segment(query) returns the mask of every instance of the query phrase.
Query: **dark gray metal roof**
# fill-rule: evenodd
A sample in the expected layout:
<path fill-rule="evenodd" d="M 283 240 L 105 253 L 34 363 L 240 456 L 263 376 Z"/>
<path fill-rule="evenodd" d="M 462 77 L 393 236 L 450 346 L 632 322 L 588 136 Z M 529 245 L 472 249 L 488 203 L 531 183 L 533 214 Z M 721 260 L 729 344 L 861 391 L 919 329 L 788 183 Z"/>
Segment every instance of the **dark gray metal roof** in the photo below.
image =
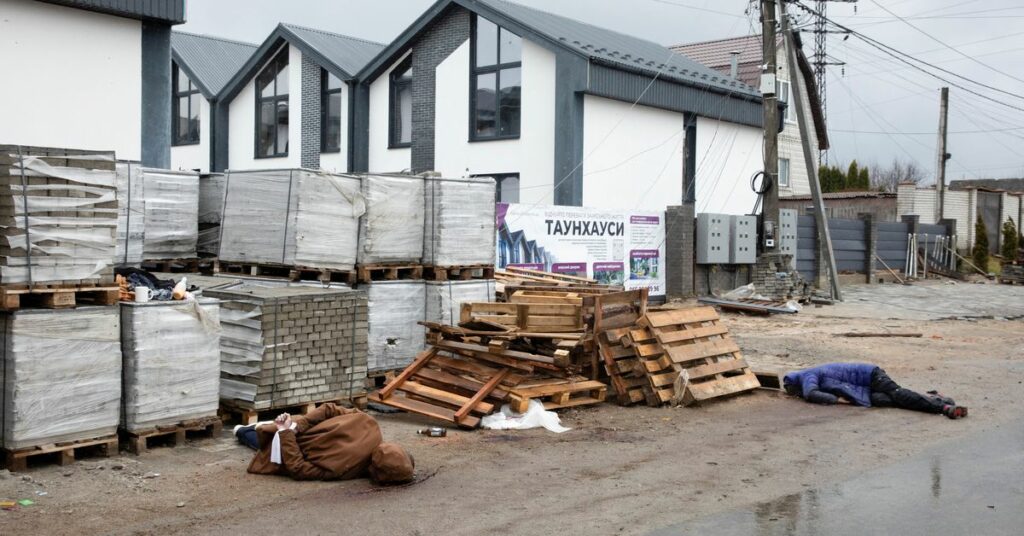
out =
<path fill-rule="evenodd" d="M 344 81 L 354 80 L 356 74 L 385 48 L 384 44 L 320 30 L 289 24 L 281 23 L 275 29 L 241 68 L 234 74 L 217 96 L 219 100 L 230 100 L 257 73 L 263 63 L 286 42 L 296 47 L 305 55 L 310 57 L 321 66 Z"/>
<path fill-rule="evenodd" d="M 45 2 L 135 19 L 156 21 L 176 24 L 185 23 L 185 0 L 40 0 Z"/>
<path fill-rule="evenodd" d="M 524 6 L 504 0 L 465 0 L 458 2 L 470 9 L 473 4 L 484 5 L 500 13 L 593 60 L 608 64 L 649 71 L 653 74 L 661 71 L 660 77 L 691 84 L 706 85 L 741 94 L 761 97 L 759 91 L 657 43 Z"/>
<path fill-rule="evenodd" d="M 257 49 L 258 45 L 214 37 L 174 31 L 171 40 L 173 59 L 199 88 L 207 99 L 213 99 L 249 59 Z"/>
<path fill-rule="evenodd" d="M 1005 178 L 1003 179 L 964 179 L 954 180 L 949 183 L 951 190 L 963 190 L 973 188 L 978 188 L 994 190 L 1001 190 L 1014 193 L 1019 193 L 1024 192 L 1024 179 L 1018 178 Z"/>

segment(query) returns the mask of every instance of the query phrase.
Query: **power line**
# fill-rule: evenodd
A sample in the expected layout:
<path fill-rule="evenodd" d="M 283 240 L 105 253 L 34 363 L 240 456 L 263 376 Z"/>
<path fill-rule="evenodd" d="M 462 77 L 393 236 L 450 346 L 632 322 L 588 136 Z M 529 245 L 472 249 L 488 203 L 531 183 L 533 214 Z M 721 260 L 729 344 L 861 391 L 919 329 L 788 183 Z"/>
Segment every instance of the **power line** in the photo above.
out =
<path fill-rule="evenodd" d="M 910 136 L 925 135 L 932 136 L 936 135 L 936 132 L 896 132 L 874 131 L 839 129 L 830 129 L 830 131 L 842 133 L 871 134 L 880 134 Z M 1000 129 L 978 130 L 950 131 L 947 134 L 988 134 L 996 132 L 1006 132 L 1024 130 L 1024 127 L 1016 127 L 1012 128 Z"/>

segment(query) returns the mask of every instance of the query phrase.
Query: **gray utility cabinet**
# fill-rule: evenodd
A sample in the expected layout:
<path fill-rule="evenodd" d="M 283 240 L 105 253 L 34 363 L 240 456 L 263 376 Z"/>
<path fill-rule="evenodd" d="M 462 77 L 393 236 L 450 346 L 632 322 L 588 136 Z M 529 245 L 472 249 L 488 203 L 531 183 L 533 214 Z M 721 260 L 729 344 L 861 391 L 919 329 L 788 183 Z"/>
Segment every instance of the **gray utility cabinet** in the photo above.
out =
<path fill-rule="evenodd" d="M 757 216 L 734 216 L 730 216 L 730 240 L 729 251 L 730 257 L 729 262 L 732 264 L 752 264 L 756 263 L 757 251 L 756 243 L 757 239 L 756 225 L 757 227 Z"/>
<path fill-rule="evenodd" d="M 729 224 L 730 216 L 725 214 L 699 213 L 697 217 L 696 260 L 697 264 L 726 264 L 730 262 L 729 241 Z"/>
<path fill-rule="evenodd" d="M 779 252 L 786 255 L 790 255 L 792 259 L 790 268 L 795 269 L 795 261 L 797 253 L 797 241 L 798 211 L 793 209 L 780 209 L 780 223 L 778 231 L 779 241 Z"/>

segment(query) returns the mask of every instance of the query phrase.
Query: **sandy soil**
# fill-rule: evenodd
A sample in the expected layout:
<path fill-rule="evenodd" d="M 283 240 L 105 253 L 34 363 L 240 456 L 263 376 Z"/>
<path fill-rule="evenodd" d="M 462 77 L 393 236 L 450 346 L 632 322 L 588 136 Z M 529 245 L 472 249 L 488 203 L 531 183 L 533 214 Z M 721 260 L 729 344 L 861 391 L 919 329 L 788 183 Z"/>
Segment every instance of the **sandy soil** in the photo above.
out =
<path fill-rule="evenodd" d="M 392 535 L 473 534 L 636 534 L 840 481 L 911 457 L 928 447 L 996 428 L 1020 416 L 1024 378 L 1024 322 L 992 319 L 927 321 L 837 317 L 842 307 L 810 308 L 797 315 L 766 318 L 727 315 L 727 322 L 751 363 L 793 368 L 842 359 L 876 362 L 907 387 L 923 390 L 938 388 L 971 408 L 971 417 L 961 421 L 897 410 L 815 406 L 764 390 L 695 408 L 623 408 L 611 405 L 562 413 L 562 423 L 574 429 L 561 435 L 544 432 L 452 432 L 444 439 L 422 438 L 414 431 L 431 423 L 410 415 L 377 415 L 387 439 L 405 444 L 418 460 L 419 483 L 404 488 L 377 489 L 368 482 L 306 483 L 245 474 L 250 453 L 234 444 L 228 432 L 216 440 L 198 440 L 178 448 L 157 448 L 140 457 L 93 458 L 68 467 L 42 466 L 23 474 L 0 474 L 0 498 L 34 500 L 34 506 L 0 512 L 0 533 L 7 534 L 268 534 L 387 534 Z M 835 336 L 846 331 L 919 331 L 921 339 L 860 339 Z"/>

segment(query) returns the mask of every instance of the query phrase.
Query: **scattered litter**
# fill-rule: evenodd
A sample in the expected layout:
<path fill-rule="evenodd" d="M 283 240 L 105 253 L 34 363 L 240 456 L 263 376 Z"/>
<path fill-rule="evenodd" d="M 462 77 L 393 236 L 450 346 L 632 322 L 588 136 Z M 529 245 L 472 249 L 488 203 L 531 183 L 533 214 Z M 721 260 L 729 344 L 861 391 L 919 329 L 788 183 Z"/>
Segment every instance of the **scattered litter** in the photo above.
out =
<path fill-rule="evenodd" d="M 446 437 L 447 433 L 447 429 L 440 427 L 429 427 L 431 428 L 422 429 L 417 431 L 417 434 L 435 438 L 440 437 Z"/>
<path fill-rule="evenodd" d="M 503 405 L 500 411 L 494 414 L 483 417 L 480 424 L 483 428 L 495 430 L 524 430 L 542 427 L 554 433 L 563 433 L 571 429 L 561 426 L 559 417 L 555 412 L 545 410 L 543 403 L 537 400 L 531 399 L 526 412 L 522 414 L 515 413 L 508 404 Z"/>
<path fill-rule="evenodd" d="M 178 502 L 176 505 L 177 508 L 181 508 L 185 507 L 186 502 Z"/>
<path fill-rule="evenodd" d="M 48 492 L 42 491 L 37 491 L 34 493 L 38 496 L 47 496 L 48 494 Z"/>
<path fill-rule="evenodd" d="M 0 509 L 7 510 L 12 510 L 16 508 L 17 504 L 15 501 L 0 501 Z"/>
<path fill-rule="evenodd" d="M 147 473 L 142 477 L 145 479 L 154 479 L 159 477 L 161 473 L 157 473 L 149 472 L 151 473 Z"/>
<path fill-rule="evenodd" d="M 25 506 L 30 506 L 35 504 L 34 501 L 27 499 L 23 499 L 18 501 L 18 505 Z"/>

